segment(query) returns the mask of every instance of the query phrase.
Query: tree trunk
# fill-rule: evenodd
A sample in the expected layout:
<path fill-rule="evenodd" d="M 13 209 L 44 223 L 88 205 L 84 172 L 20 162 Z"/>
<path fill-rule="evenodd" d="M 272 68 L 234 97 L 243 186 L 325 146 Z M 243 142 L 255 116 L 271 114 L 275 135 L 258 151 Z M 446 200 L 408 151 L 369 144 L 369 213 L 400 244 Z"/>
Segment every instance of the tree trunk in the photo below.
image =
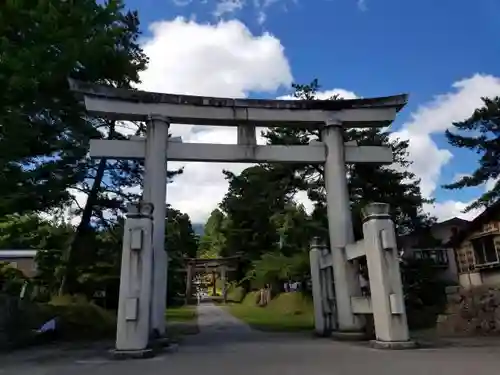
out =
<path fill-rule="evenodd" d="M 82 264 L 85 256 L 86 244 L 86 238 L 89 234 L 90 222 L 98 195 L 104 176 L 106 168 L 107 159 L 100 159 L 92 187 L 88 195 L 81 219 L 67 253 L 66 264 L 66 269 L 60 284 L 59 295 L 76 293 L 77 275 L 77 267 Z M 109 129 L 108 140 L 114 139 L 115 134 L 115 122 L 109 122 Z"/>

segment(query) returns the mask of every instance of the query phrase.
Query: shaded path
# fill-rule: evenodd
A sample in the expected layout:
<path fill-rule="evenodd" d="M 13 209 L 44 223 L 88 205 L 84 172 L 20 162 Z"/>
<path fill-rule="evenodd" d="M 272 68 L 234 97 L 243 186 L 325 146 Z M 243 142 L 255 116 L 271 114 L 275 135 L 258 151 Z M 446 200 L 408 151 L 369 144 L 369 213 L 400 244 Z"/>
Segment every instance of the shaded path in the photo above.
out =
<path fill-rule="evenodd" d="M 198 320 L 198 324 L 200 331 L 199 337 L 200 336 L 212 337 L 217 334 L 221 340 L 226 336 L 239 336 L 243 339 L 252 337 L 259 334 L 252 330 L 248 325 L 233 316 L 222 308 L 211 303 L 202 303 L 197 306 Z"/>
<path fill-rule="evenodd" d="M 500 366 L 500 347 L 466 348 L 448 348 L 405 351 L 379 351 L 369 348 L 364 344 L 354 344 L 334 342 L 328 339 L 313 339 L 309 334 L 299 335 L 264 333 L 254 331 L 219 307 L 209 304 L 201 304 L 199 310 L 200 334 L 187 338 L 176 353 L 166 353 L 149 360 L 111 361 L 100 355 L 85 358 L 72 356 L 48 362 L 20 362 L 14 367 L 2 367 L 4 363 L 0 357 L 0 375 L 89 375 L 161 375 L 165 374 L 186 375 L 256 375 L 364 375 L 426 375 L 430 374 L 449 375 L 468 375 L 472 373 L 484 375 L 498 375 Z"/>

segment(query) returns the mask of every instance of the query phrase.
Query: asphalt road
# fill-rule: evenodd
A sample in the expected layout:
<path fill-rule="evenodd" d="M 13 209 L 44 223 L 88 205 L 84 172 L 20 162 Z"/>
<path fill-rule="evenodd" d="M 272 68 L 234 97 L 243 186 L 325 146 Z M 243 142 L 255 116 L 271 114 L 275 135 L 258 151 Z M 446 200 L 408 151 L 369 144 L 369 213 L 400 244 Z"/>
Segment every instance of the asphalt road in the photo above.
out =
<path fill-rule="evenodd" d="M 107 358 L 101 350 L 91 349 L 85 350 L 31 349 L 0 358 L 0 374 L 25 375 L 154 375 L 158 374 L 187 375 L 332 375 L 358 375 L 362 374 L 383 375 L 500 375 L 500 346 L 431 348 L 403 351 L 381 351 L 369 348 L 366 344 L 335 342 L 329 339 L 316 339 L 307 334 L 275 334 L 256 332 L 218 307 L 210 304 L 200 304 L 199 309 L 200 334 L 188 338 L 176 352 L 162 354 L 152 359 L 142 360 L 114 361 Z"/>

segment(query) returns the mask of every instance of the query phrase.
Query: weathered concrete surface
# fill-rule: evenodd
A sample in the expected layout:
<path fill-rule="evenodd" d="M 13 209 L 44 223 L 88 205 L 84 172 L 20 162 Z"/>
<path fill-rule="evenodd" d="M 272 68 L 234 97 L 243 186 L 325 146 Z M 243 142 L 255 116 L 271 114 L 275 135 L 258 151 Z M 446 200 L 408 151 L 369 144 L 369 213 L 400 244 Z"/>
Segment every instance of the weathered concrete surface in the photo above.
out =
<path fill-rule="evenodd" d="M 369 348 L 367 344 L 355 344 L 334 342 L 328 339 L 313 339 L 309 334 L 272 334 L 255 332 L 215 306 L 202 304 L 199 309 L 201 334 L 186 339 L 177 352 L 161 355 L 151 359 L 122 361 L 112 361 L 102 355 L 102 350 L 56 351 L 45 357 L 35 354 L 42 349 L 19 352 L 14 355 L 0 357 L 0 374 L 25 375 L 149 375 L 164 374 L 187 375 L 199 374 L 208 375 L 232 374 L 245 375 L 273 375 L 277 374 L 296 375 L 358 375 L 368 373 L 375 375 L 424 375 L 436 373 L 443 375 L 469 375 L 473 373 L 484 375 L 497 375 L 500 367 L 500 346 L 476 347 L 453 347 L 404 351 L 380 351 Z"/>

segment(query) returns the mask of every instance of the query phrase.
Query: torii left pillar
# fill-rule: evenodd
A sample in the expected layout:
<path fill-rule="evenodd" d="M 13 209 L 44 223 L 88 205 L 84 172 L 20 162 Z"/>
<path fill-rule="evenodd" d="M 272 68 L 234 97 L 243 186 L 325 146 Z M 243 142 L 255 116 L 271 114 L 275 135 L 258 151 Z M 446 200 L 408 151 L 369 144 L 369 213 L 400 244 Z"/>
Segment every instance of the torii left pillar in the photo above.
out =
<path fill-rule="evenodd" d="M 167 292 L 167 276 L 168 258 L 165 247 L 166 196 L 167 170 L 167 152 L 169 121 L 165 116 L 151 114 L 148 119 L 146 138 L 145 171 L 143 197 L 144 200 L 152 203 L 155 208 L 153 214 L 153 235 L 152 239 L 153 253 L 153 271 L 151 311 L 151 328 L 153 336 L 160 337 L 165 335 L 165 316 Z"/>

